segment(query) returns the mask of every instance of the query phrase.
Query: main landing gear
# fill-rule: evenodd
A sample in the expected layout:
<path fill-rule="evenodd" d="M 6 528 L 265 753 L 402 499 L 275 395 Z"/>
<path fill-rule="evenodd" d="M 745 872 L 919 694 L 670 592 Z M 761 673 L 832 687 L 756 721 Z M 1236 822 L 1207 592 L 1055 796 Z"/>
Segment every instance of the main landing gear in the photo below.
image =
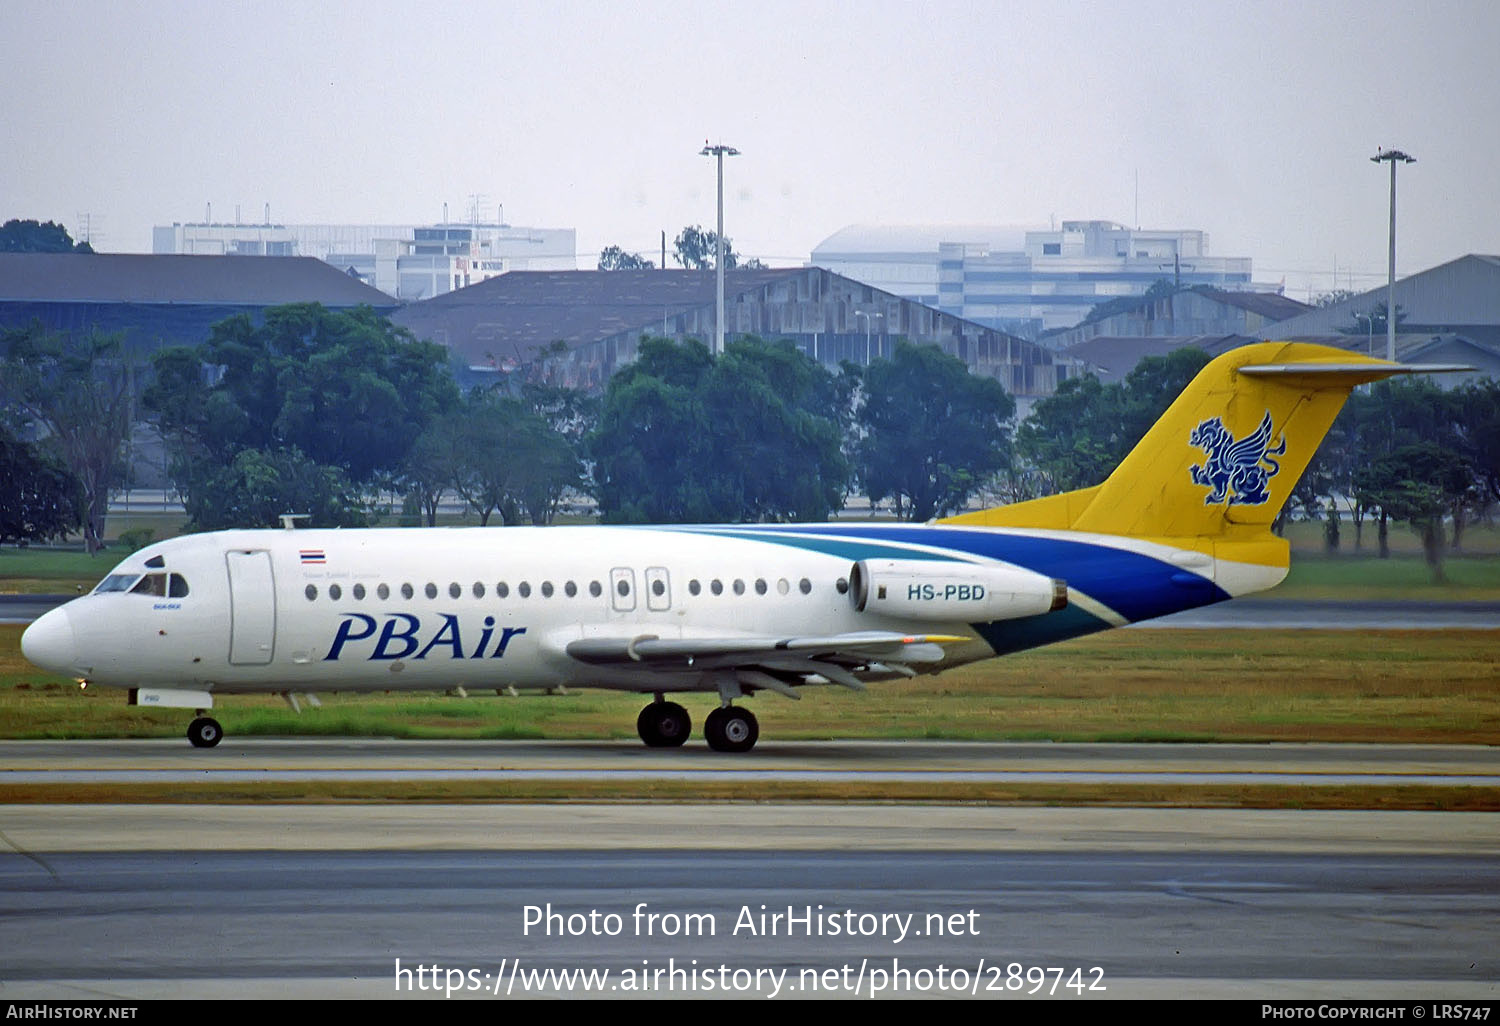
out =
<path fill-rule="evenodd" d="M 740 707 L 724 706 L 713 710 L 706 719 L 704 726 L 704 735 L 710 747 L 715 751 L 733 753 L 748 752 L 753 748 L 758 738 L 759 729 L 756 717 L 748 710 Z"/>
<path fill-rule="evenodd" d="M 640 737 L 647 746 L 657 748 L 680 747 L 687 739 L 691 730 L 691 721 L 687 710 L 676 703 L 664 701 L 658 692 L 655 701 L 642 709 L 637 721 L 637 728 Z"/>
<path fill-rule="evenodd" d="M 221 725 L 213 718 L 200 716 L 191 722 L 187 731 L 187 737 L 193 746 L 199 748 L 210 748 L 216 746 L 223 737 L 223 731 Z"/>
<path fill-rule="evenodd" d="M 758 740 L 759 730 L 757 719 L 749 710 L 731 706 L 724 706 L 711 711 L 704 724 L 704 736 L 710 748 L 718 752 L 741 753 L 750 751 Z M 679 747 L 686 741 L 691 731 L 691 720 L 687 710 L 677 703 L 667 701 L 658 693 L 656 700 L 642 709 L 637 722 L 638 733 L 645 744 L 655 748 Z"/>

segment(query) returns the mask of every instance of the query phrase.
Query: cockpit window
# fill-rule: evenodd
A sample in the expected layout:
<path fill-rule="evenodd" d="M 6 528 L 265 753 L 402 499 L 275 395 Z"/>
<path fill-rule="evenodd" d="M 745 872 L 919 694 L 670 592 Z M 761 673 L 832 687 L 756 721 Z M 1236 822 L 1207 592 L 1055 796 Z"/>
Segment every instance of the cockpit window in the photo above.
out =
<path fill-rule="evenodd" d="M 169 580 L 169 597 L 178 598 L 187 596 L 189 592 L 189 588 L 188 584 L 183 576 L 176 573 L 171 573 Z"/>
<path fill-rule="evenodd" d="M 106 577 L 95 589 L 95 593 L 120 592 L 129 591 L 139 575 L 132 573 L 125 574 L 112 574 Z"/>
<path fill-rule="evenodd" d="M 167 597 L 167 575 L 163 573 L 154 573 L 143 576 L 140 581 L 129 591 L 134 594 L 143 594 L 160 597 Z"/>

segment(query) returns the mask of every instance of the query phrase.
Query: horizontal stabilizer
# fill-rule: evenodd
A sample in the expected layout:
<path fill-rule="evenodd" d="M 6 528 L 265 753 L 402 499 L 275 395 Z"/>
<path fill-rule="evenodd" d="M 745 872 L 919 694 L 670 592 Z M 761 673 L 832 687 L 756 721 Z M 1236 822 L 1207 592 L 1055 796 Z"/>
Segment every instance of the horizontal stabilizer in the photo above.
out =
<path fill-rule="evenodd" d="M 1295 363 L 1254 364 L 1240 367 L 1238 373 L 1251 376 L 1273 378 L 1284 383 L 1316 388 L 1344 385 L 1355 386 L 1398 375 L 1452 373 L 1476 370 L 1472 366 L 1453 364 L 1381 364 L 1333 362 L 1325 363 L 1303 362 Z"/>

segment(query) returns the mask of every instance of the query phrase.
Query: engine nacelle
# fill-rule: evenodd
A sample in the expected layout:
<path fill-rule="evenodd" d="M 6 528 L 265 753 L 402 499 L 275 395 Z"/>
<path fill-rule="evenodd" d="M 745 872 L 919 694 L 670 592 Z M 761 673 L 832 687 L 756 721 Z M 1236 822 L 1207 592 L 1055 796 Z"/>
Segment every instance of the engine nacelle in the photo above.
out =
<path fill-rule="evenodd" d="M 850 573 L 851 594 L 856 611 L 907 619 L 976 623 L 1032 616 L 1062 609 L 1067 605 L 1067 582 L 1022 569 L 933 560 L 871 560 L 857 561 Z"/>

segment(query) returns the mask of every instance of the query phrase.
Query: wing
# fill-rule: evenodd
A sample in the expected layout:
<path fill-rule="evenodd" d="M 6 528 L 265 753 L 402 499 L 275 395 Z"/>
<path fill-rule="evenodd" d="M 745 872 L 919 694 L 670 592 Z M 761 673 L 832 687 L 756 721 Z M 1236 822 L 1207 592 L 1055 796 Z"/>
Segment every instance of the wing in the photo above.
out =
<path fill-rule="evenodd" d="M 912 665 L 942 661 L 945 643 L 969 642 L 971 638 L 948 635 L 908 635 L 892 632 L 867 631 L 825 636 L 682 639 L 661 639 L 651 634 L 628 638 L 595 638 L 572 641 L 564 649 L 569 657 L 592 665 L 647 668 L 666 672 L 731 671 L 742 685 L 771 690 L 797 699 L 794 684 L 834 683 L 861 691 L 865 685 L 857 674 L 916 676 Z"/>

